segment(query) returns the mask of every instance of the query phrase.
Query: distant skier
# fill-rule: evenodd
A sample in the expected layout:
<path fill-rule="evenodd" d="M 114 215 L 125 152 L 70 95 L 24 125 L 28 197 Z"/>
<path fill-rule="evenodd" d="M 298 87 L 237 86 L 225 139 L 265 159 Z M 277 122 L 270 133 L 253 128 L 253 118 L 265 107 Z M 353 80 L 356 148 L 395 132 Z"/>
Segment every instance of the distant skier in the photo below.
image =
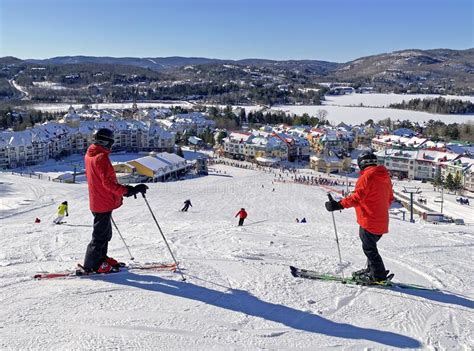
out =
<path fill-rule="evenodd" d="M 368 150 L 360 154 L 357 160 L 360 170 L 360 176 L 357 182 L 353 193 L 347 197 L 338 202 L 332 199 L 325 203 L 326 209 L 329 211 L 341 210 L 346 208 L 355 207 L 358 225 L 360 225 L 359 236 L 362 242 L 362 247 L 367 259 L 367 268 L 354 272 L 353 275 L 359 279 L 369 283 L 383 281 L 387 279 L 387 272 L 382 259 L 377 248 L 377 243 L 384 233 L 388 233 L 389 211 L 390 204 L 394 200 L 391 180 L 387 169 L 383 166 L 377 166 L 377 156 Z"/>
<path fill-rule="evenodd" d="M 121 185 L 117 182 L 116 175 L 109 158 L 110 151 L 114 141 L 113 131 L 103 128 L 94 132 L 93 137 L 93 143 L 88 149 L 85 158 L 85 167 L 88 184 L 90 209 L 94 217 L 92 239 L 87 248 L 83 266 L 85 270 L 89 272 L 94 271 L 98 273 L 109 273 L 118 271 L 119 267 L 119 262 L 112 258 L 107 256 L 108 244 L 112 237 L 111 215 L 113 210 L 121 206 L 123 201 L 123 196 L 132 196 L 140 193 L 144 194 L 148 188 L 145 184 L 141 184 L 134 186 L 127 186 Z"/>
<path fill-rule="evenodd" d="M 57 218 L 53 221 L 53 223 L 57 224 L 61 224 L 64 222 L 62 222 L 65 216 L 67 217 L 68 215 L 68 203 L 67 201 L 63 201 L 58 207 L 58 214 Z"/>
<path fill-rule="evenodd" d="M 307 223 L 306 219 L 307 218 L 303 217 L 300 223 Z"/>
<path fill-rule="evenodd" d="M 180 210 L 183 212 L 187 212 L 190 206 L 191 208 L 192 206 L 191 202 L 188 198 L 184 203 L 184 207 Z"/>
<path fill-rule="evenodd" d="M 240 208 L 242 209 L 235 215 L 235 217 L 239 216 L 239 219 L 238 226 L 243 226 L 244 222 L 248 215 L 244 208 Z"/>
<path fill-rule="evenodd" d="M 41 223 L 41 221 L 38 217 L 36 218 L 35 219 L 35 223 Z"/>

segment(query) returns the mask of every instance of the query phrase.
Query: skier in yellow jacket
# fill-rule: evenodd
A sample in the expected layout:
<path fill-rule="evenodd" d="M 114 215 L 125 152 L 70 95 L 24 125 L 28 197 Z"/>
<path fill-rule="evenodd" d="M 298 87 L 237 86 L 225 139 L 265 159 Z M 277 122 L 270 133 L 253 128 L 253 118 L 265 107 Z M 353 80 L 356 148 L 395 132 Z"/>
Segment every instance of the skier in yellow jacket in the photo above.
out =
<path fill-rule="evenodd" d="M 61 224 L 63 219 L 64 219 L 64 216 L 68 216 L 68 205 L 67 201 L 65 201 L 61 203 L 58 208 L 58 216 L 53 222 L 56 224 Z"/>

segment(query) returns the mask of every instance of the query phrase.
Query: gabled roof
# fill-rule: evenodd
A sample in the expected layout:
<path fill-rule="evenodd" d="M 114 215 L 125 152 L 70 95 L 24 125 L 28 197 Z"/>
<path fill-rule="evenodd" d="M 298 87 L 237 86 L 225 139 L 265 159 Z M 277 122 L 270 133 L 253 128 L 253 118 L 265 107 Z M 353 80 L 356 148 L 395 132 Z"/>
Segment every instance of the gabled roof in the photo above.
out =
<path fill-rule="evenodd" d="M 144 156 L 146 157 L 139 158 L 128 162 L 128 163 L 133 164 L 133 162 L 135 162 L 151 170 L 156 172 L 160 170 L 164 170 L 165 168 L 169 167 L 169 163 L 167 163 L 163 160 L 150 156 Z"/>
<path fill-rule="evenodd" d="M 412 159 L 416 159 L 418 151 L 405 150 L 393 149 L 386 149 L 375 153 L 376 156 L 381 157 L 392 157 L 399 158 Z"/>
<path fill-rule="evenodd" d="M 174 164 L 185 163 L 186 161 L 185 159 L 175 154 L 166 152 L 164 152 L 157 154 L 157 158 L 162 160 L 163 161 L 168 163 L 169 164 Z"/>
<path fill-rule="evenodd" d="M 426 150 L 424 149 L 419 151 L 417 156 L 416 159 L 420 161 L 439 162 L 441 162 L 453 160 L 460 156 L 459 155 L 459 154 L 448 152 L 439 151 L 433 150 Z"/>

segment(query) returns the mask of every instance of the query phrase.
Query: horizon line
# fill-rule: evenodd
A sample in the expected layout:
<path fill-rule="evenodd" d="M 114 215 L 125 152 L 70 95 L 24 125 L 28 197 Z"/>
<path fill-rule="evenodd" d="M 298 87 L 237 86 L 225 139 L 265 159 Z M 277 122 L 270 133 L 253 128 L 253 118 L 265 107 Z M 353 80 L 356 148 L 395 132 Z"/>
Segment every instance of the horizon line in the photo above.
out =
<path fill-rule="evenodd" d="M 46 60 L 64 57 L 89 57 L 102 58 L 123 59 L 127 58 L 142 59 L 157 59 L 176 58 L 199 59 L 203 59 L 227 61 L 263 60 L 280 62 L 287 61 L 317 61 L 335 63 L 346 63 L 358 59 L 368 57 L 407 51 L 424 51 L 441 50 L 464 51 L 474 49 L 474 47 L 469 47 L 461 49 L 443 48 L 436 48 L 423 49 L 415 48 L 410 48 L 398 50 L 375 53 L 354 58 L 348 61 L 341 62 L 339 61 L 332 61 L 323 59 L 309 58 L 295 58 L 279 59 L 255 57 L 249 57 L 237 59 L 238 58 L 223 58 L 200 56 L 182 56 L 178 55 L 164 56 L 112 56 L 104 55 L 82 54 L 75 54 L 61 55 L 39 58 L 24 58 L 13 55 L 5 55 L 0 57 L 0 59 L 10 57 L 22 60 L 22 61 L 33 60 Z"/>

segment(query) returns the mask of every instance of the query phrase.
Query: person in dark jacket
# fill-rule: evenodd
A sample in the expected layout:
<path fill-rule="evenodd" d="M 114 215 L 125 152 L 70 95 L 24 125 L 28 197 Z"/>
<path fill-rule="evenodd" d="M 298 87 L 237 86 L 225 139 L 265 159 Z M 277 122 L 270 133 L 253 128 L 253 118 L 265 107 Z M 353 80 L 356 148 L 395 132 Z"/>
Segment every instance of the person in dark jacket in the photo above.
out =
<path fill-rule="evenodd" d="M 107 256 L 108 244 L 112 237 L 112 226 L 111 221 L 112 211 L 120 207 L 123 201 L 123 196 L 132 196 L 141 193 L 145 193 L 148 188 L 145 184 L 141 184 L 134 186 L 126 186 L 122 185 L 117 182 L 116 175 L 109 158 L 110 151 L 114 142 L 114 136 L 112 131 L 103 127 L 93 133 L 93 144 L 89 147 L 85 156 L 85 166 L 88 185 L 90 209 L 94 217 L 92 239 L 87 248 L 83 267 L 88 272 L 94 271 L 100 273 L 110 273 L 119 270 L 119 261 Z"/>
<path fill-rule="evenodd" d="M 377 243 L 384 234 L 388 232 L 389 214 L 389 208 L 394 198 L 393 196 L 392 185 L 388 170 L 383 166 L 377 166 L 377 156 L 371 152 L 367 151 L 360 154 L 358 158 L 358 163 L 360 170 L 360 176 L 357 182 L 353 193 L 340 201 L 331 200 L 325 203 L 326 209 L 329 211 L 341 210 L 346 208 L 355 207 L 356 215 L 359 226 L 359 236 L 362 242 L 362 247 L 367 259 L 367 268 L 353 273 L 354 276 L 369 283 L 384 281 L 387 277 L 387 273 L 382 258 L 378 252 Z"/>
<path fill-rule="evenodd" d="M 240 208 L 242 209 L 235 215 L 235 217 L 239 216 L 239 219 L 238 226 L 243 226 L 244 222 L 247 217 L 247 213 L 244 208 Z"/>
<path fill-rule="evenodd" d="M 181 211 L 186 212 L 188 211 L 189 207 L 192 207 L 191 201 L 188 199 L 184 202 L 184 206 L 181 210 Z"/>

